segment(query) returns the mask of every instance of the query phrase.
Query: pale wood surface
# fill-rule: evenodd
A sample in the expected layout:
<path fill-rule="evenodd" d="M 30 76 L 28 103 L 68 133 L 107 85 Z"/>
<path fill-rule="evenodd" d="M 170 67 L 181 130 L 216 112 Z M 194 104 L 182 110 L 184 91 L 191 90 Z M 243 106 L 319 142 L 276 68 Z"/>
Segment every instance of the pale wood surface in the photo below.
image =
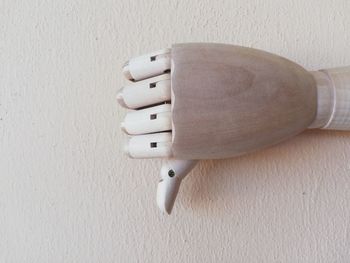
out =
<path fill-rule="evenodd" d="M 324 70 L 323 71 L 329 76 L 331 84 L 333 85 L 332 89 L 334 93 L 333 100 L 333 109 L 332 114 L 328 123 L 323 128 L 327 129 L 340 130 L 350 130 L 350 66 L 347 67 L 342 67 Z M 319 102 L 319 107 L 323 106 Z"/>
<path fill-rule="evenodd" d="M 330 69 L 326 69 L 314 72 L 312 72 L 317 84 L 317 114 L 314 122 L 310 126 L 310 128 L 319 128 L 335 130 L 350 130 L 350 66 L 342 67 Z"/>
<path fill-rule="evenodd" d="M 309 127 L 310 128 L 322 128 L 326 126 L 330 119 L 332 115 L 334 103 L 334 90 L 332 82 L 328 75 L 323 71 L 313 71 L 315 72 L 310 72 L 313 76 L 316 82 L 317 86 L 317 113 L 315 119 Z"/>
<path fill-rule="evenodd" d="M 230 45 L 214 44 L 180 44 L 172 46 L 172 63 L 173 143 L 172 151 L 175 157 L 185 159 L 206 159 L 232 157 L 275 144 L 299 133 L 309 126 L 315 118 L 317 103 L 316 84 L 311 74 L 293 62 L 272 54 L 258 50 Z"/>

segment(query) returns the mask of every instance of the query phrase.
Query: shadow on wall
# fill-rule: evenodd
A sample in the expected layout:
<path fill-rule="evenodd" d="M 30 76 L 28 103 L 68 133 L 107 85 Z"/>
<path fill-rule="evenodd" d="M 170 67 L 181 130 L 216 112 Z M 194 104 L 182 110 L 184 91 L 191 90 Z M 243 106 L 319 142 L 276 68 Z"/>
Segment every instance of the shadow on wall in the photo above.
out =
<path fill-rule="evenodd" d="M 337 162 L 341 168 L 347 167 L 350 156 L 346 156 L 346 152 L 342 149 L 350 147 L 350 132 L 336 131 L 308 130 L 296 137 L 269 148 L 235 158 L 201 161 L 187 178 L 180 198 L 185 207 L 191 207 L 195 210 L 207 210 L 212 206 L 227 206 L 231 209 L 241 201 L 246 204 L 245 200 L 255 200 L 257 196 L 269 194 L 277 196 L 289 194 L 297 194 L 306 195 L 316 187 L 324 177 L 332 176 L 336 173 L 333 162 Z"/>

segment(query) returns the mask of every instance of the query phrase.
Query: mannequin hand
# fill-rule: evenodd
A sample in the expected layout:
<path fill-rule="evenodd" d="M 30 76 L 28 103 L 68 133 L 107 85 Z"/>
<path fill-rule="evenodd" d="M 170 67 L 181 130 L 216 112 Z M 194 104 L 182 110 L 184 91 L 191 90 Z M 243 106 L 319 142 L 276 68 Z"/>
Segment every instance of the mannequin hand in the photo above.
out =
<path fill-rule="evenodd" d="M 158 186 L 157 204 L 164 211 L 170 213 L 181 181 L 197 162 L 192 160 L 230 158 L 268 147 L 290 138 L 309 128 L 316 128 L 340 130 L 350 130 L 350 67 L 346 67 L 310 72 L 293 62 L 276 55 L 255 49 L 231 45 L 204 43 L 174 44 L 171 48 L 129 60 L 122 69 L 127 79 L 133 82 L 122 89 L 118 95 L 118 100 L 121 105 L 134 111 L 128 113 L 121 125 L 122 130 L 130 135 L 126 148 L 127 154 L 133 158 L 141 158 L 164 157 L 169 158 L 161 170 L 161 181 Z"/>

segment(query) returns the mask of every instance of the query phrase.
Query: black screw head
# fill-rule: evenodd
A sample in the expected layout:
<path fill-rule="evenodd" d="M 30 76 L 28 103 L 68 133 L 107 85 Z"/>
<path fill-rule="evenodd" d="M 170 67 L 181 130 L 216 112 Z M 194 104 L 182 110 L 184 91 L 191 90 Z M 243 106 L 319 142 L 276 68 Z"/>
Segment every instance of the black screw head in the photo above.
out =
<path fill-rule="evenodd" d="M 175 175 L 174 169 L 173 171 L 172 169 L 168 171 L 169 178 L 170 177 L 174 177 Z"/>

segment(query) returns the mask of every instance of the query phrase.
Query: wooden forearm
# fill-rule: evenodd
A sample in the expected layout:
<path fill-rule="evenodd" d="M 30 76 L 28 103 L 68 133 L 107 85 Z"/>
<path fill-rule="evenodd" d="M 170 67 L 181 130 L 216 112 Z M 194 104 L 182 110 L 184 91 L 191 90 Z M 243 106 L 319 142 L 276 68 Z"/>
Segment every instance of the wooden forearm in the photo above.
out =
<path fill-rule="evenodd" d="M 309 128 L 317 128 L 337 130 L 350 130 L 350 66 L 346 67 L 342 67 L 311 72 L 314 77 L 317 85 L 317 112 L 315 121 L 311 124 Z"/>

